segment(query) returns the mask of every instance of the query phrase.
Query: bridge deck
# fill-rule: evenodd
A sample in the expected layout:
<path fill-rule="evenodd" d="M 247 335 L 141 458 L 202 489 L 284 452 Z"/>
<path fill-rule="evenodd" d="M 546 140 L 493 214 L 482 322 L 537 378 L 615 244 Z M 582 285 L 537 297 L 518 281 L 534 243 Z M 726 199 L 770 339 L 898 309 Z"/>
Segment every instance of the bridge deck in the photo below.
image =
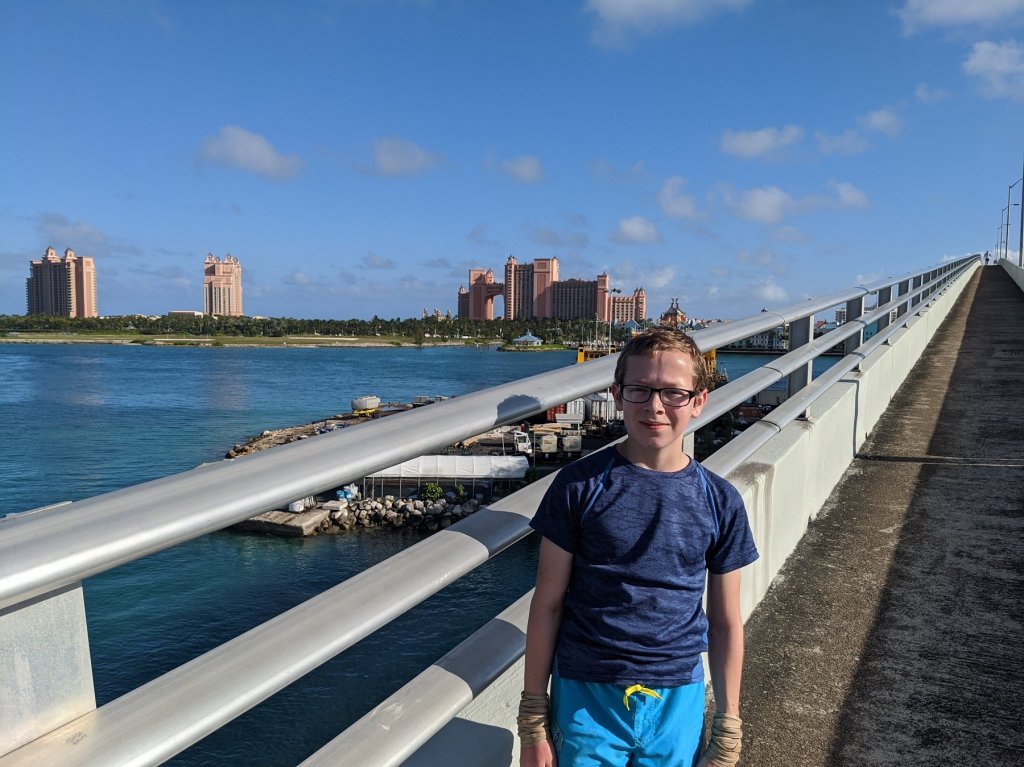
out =
<path fill-rule="evenodd" d="M 745 763 L 759 767 L 919 766 L 1024 763 L 1024 434 L 1024 295 L 1000 267 L 980 269 L 844 478 L 747 625 L 747 657 L 744 682 Z"/>

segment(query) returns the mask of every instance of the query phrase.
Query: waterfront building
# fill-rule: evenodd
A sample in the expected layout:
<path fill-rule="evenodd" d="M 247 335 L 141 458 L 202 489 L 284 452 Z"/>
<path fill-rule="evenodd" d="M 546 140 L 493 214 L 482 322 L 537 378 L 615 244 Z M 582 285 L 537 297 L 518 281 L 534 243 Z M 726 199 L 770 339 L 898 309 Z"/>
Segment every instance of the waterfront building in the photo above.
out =
<path fill-rule="evenodd" d="M 646 296 L 642 288 L 635 290 L 632 296 L 614 296 L 607 273 L 598 275 L 595 280 L 584 280 L 573 278 L 564 281 L 560 279 L 559 261 L 556 257 L 536 259 L 531 263 L 521 263 L 511 254 L 505 265 L 503 283 L 496 282 L 491 269 L 469 269 L 469 288 L 459 286 L 459 317 L 473 320 L 494 319 L 494 298 L 501 296 L 504 303 L 502 316 L 507 320 L 524 319 L 596 319 L 603 322 L 624 322 L 630 319 L 642 321 L 646 313 Z"/>
<path fill-rule="evenodd" d="M 474 320 L 494 320 L 494 298 L 503 294 L 503 284 L 495 282 L 492 269 L 470 269 L 469 274 L 469 288 L 464 302 L 461 286 L 459 298 L 459 317 Z M 465 314 L 462 308 L 465 302 Z"/>
<path fill-rule="evenodd" d="M 79 318 L 98 316 L 96 294 L 96 273 L 93 258 L 76 256 L 71 248 L 66 249 L 63 258 L 58 257 L 54 248 L 49 246 L 40 260 L 30 260 L 30 275 L 26 282 L 27 302 L 27 313 Z"/>
<path fill-rule="evenodd" d="M 675 328 L 680 328 L 688 323 L 688 318 L 684 311 L 679 307 L 678 298 L 671 298 L 670 302 L 670 306 L 666 311 L 662 313 L 659 320 L 659 324 L 666 327 Z"/>
<path fill-rule="evenodd" d="M 209 253 L 204 261 L 204 279 L 203 283 L 204 303 L 204 314 L 216 316 L 243 316 L 242 289 L 242 267 L 238 259 L 230 254 L 226 255 L 223 261 Z"/>
<path fill-rule="evenodd" d="M 610 296 L 610 318 L 612 323 L 621 325 L 630 322 L 643 323 L 647 316 L 647 301 L 644 287 L 637 287 L 631 296 L 622 296 L 616 295 Z"/>
<path fill-rule="evenodd" d="M 552 304 L 554 316 L 559 319 L 590 318 L 598 315 L 598 294 L 595 281 L 587 281 L 574 278 L 558 282 L 551 285 L 552 297 Z"/>

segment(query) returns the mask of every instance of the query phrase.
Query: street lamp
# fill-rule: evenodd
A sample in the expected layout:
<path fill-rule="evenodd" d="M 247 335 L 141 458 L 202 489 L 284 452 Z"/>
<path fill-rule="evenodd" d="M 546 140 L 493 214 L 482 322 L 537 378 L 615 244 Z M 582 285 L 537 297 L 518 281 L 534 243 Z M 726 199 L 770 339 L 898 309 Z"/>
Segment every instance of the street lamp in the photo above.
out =
<path fill-rule="evenodd" d="M 1018 246 L 1018 265 L 1024 268 L 1024 184 L 1022 184 L 1021 191 L 1021 200 L 1019 204 L 1021 209 L 1020 226 Z M 1024 160 L 1022 160 L 1022 178 L 1010 185 L 1008 189 L 1008 201 L 1009 199 L 1009 193 L 1013 186 L 1024 181 Z"/>
<path fill-rule="evenodd" d="M 1015 202 L 1005 207 L 1002 212 L 1006 214 L 1005 227 L 1006 235 L 1003 239 L 1003 258 L 1008 259 L 1008 243 L 1010 219 L 1012 211 L 1012 207 L 1016 207 L 1020 204 Z M 1003 219 L 1001 215 L 1001 224 L 1002 226 Z"/>
<path fill-rule="evenodd" d="M 1004 252 L 1008 259 L 1008 244 L 1010 221 L 1010 193 L 1014 186 L 1021 182 L 1024 178 L 1023 177 L 1014 182 L 1008 187 L 1007 200 L 1007 206 L 1006 235 L 1004 243 Z M 1022 188 L 1022 194 L 1024 194 L 1024 188 Z M 1024 209 L 1022 209 L 1022 215 L 1024 215 Z M 1015 207 L 1019 203 L 1014 203 Z"/>

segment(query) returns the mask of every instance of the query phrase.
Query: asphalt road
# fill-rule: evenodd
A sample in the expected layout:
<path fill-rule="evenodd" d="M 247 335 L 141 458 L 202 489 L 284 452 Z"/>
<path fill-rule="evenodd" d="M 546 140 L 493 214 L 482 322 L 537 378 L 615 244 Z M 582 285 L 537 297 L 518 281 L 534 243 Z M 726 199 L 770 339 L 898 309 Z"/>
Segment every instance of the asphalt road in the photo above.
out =
<path fill-rule="evenodd" d="M 822 511 L 747 624 L 747 647 L 742 704 L 745 723 L 743 764 L 752 767 L 809 767 L 983 765 L 1024 765 L 1024 377 L 1024 295 L 1000 267 L 980 269 Z"/>

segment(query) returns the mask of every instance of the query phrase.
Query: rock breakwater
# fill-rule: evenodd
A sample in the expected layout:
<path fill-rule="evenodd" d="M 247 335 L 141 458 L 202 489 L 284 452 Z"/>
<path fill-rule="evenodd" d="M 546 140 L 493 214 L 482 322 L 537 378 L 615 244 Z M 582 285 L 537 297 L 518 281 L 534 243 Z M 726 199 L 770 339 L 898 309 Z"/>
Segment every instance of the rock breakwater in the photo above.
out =
<path fill-rule="evenodd" d="M 335 534 L 359 528 L 385 528 L 394 529 L 404 527 L 430 532 L 441 530 L 479 510 L 483 505 L 476 499 L 465 499 L 458 502 L 443 498 L 435 502 L 397 498 L 389 495 L 378 498 L 364 498 L 356 500 L 328 500 L 296 512 L 281 510 L 267 512 L 235 525 L 233 529 L 294 537 L 301 537 L 322 534 Z"/>

